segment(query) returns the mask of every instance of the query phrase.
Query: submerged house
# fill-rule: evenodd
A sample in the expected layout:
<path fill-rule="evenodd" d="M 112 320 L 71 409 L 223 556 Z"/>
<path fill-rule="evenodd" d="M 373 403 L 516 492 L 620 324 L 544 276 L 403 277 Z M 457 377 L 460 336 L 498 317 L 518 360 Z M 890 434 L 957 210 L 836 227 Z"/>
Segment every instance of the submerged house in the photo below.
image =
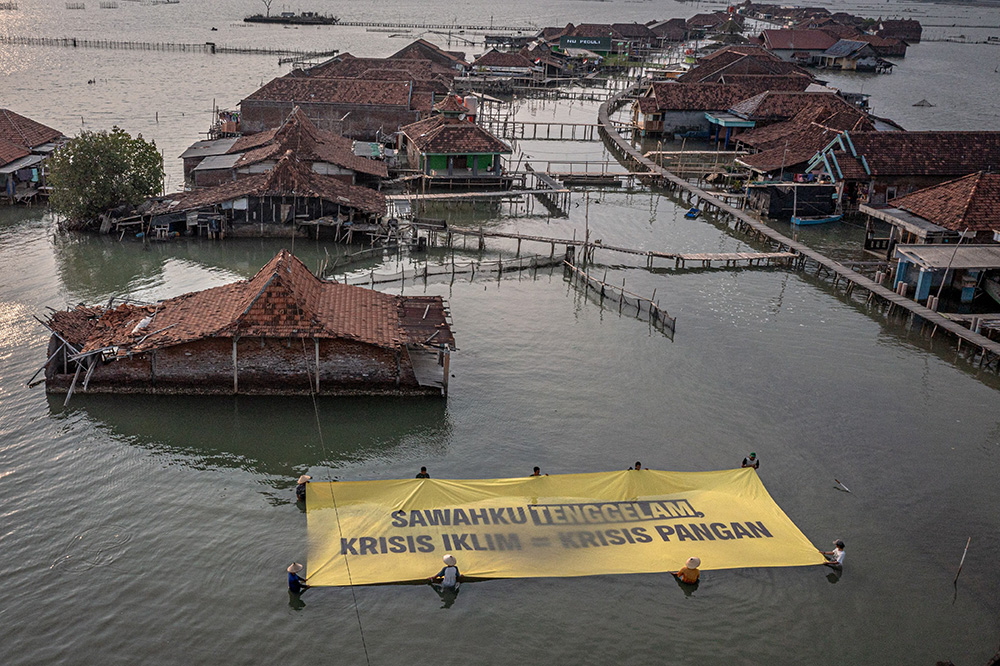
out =
<path fill-rule="evenodd" d="M 455 348 L 446 304 L 439 296 L 398 296 L 316 278 L 301 261 L 283 249 L 251 279 L 148 304 L 123 303 L 117 306 L 82 306 L 53 313 L 46 324 L 52 332 L 45 369 L 46 391 L 53 393 L 261 394 L 447 394 L 450 354 Z"/>
<path fill-rule="evenodd" d="M 254 174 L 216 186 L 158 197 L 144 215 L 155 232 L 249 236 L 288 236 L 296 234 L 301 227 L 315 227 L 317 235 L 324 228 L 332 229 L 339 239 L 347 229 L 375 233 L 382 229 L 382 219 L 386 212 L 385 196 L 367 187 L 351 185 L 332 175 L 319 174 L 288 150 L 268 172 Z"/>
<path fill-rule="evenodd" d="M 33 199 L 45 186 L 45 160 L 66 137 L 59 131 L 44 125 L 7 109 L 0 109 L 0 198 L 4 198 L 10 202 L 27 201 Z"/>
<path fill-rule="evenodd" d="M 289 150 L 316 173 L 335 177 L 349 184 L 364 184 L 376 186 L 389 174 L 383 161 L 362 157 L 355 154 L 353 140 L 319 129 L 297 105 L 278 128 L 236 138 L 228 138 L 197 142 L 181 155 L 184 163 L 185 181 L 194 188 L 213 186 L 232 181 L 257 173 L 269 172 Z"/>
<path fill-rule="evenodd" d="M 873 45 L 865 41 L 845 39 L 840 39 L 820 56 L 819 67 L 855 71 L 890 72 L 893 64 L 881 58 Z"/>

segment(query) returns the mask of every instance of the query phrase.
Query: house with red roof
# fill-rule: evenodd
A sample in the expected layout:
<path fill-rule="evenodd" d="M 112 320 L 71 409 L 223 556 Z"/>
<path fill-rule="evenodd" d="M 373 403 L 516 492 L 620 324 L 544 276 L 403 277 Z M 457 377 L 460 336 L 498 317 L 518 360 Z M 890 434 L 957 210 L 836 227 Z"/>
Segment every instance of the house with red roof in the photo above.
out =
<path fill-rule="evenodd" d="M 336 176 L 316 172 L 310 163 L 295 156 L 289 149 L 266 172 L 254 173 L 215 186 L 174 193 L 155 198 L 143 213 L 143 224 L 158 236 L 175 233 L 202 234 L 212 237 L 233 236 L 253 236 L 291 237 L 309 232 L 317 237 L 328 233 L 335 240 L 349 240 L 356 232 L 385 236 L 386 200 L 381 193 L 371 188 L 348 184 Z"/>
<path fill-rule="evenodd" d="M 297 105 L 282 124 L 277 128 L 236 138 L 228 138 L 198 142 L 183 153 L 185 181 L 193 188 L 213 186 L 232 181 L 257 173 L 269 172 L 281 157 L 290 151 L 317 173 L 335 177 L 349 184 L 365 184 L 375 186 L 389 175 L 383 161 L 355 155 L 353 140 L 319 129 Z"/>
<path fill-rule="evenodd" d="M 449 97 L 435 106 L 435 115 L 402 128 L 400 132 L 400 150 L 406 154 L 410 167 L 420 171 L 425 182 L 430 186 L 446 184 L 450 187 L 456 185 L 494 186 L 509 187 L 512 181 L 503 175 L 503 156 L 512 154 L 512 148 L 503 141 L 470 119 L 470 111 L 458 97 Z"/>
<path fill-rule="evenodd" d="M 45 160 L 66 137 L 59 131 L 7 109 L 0 109 L 0 198 L 10 203 L 21 201 L 28 201 L 38 196 L 45 186 Z"/>
<path fill-rule="evenodd" d="M 824 52 L 835 44 L 839 40 L 822 30 L 800 29 L 770 29 L 761 31 L 758 40 L 768 51 L 778 56 L 783 60 L 800 64 L 813 64 L 818 62 Z"/>
<path fill-rule="evenodd" d="M 536 67 L 535 63 L 520 53 L 501 52 L 496 49 L 492 49 L 476 59 L 472 65 L 472 70 L 478 74 L 493 77 L 532 78 L 536 70 L 540 71 L 542 67 Z"/>
<path fill-rule="evenodd" d="M 446 394 L 450 373 L 449 360 L 455 344 L 446 303 L 439 296 L 398 296 L 318 278 L 298 259 L 283 249 L 250 279 L 147 304 L 128 302 L 117 305 L 85 306 L 54 312 L 46 323 L 52 333 L 45 372 L 46 391 L 52 393 L 263 394 L 295 395 Z"/>

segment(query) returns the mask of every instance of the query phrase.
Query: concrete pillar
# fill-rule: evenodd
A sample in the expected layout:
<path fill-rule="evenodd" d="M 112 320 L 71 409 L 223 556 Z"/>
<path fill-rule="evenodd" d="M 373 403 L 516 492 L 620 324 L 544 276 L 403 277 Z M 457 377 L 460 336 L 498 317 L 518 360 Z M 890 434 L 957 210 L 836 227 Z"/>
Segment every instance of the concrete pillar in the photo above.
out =
<path fill-rule="evenodd" d="M 933 277 L 933 270 L 921 268 L 919 272 L 918 279 L 914 296 L 914 300 L 919 302 L 920 301 L 926 300 L 929 294 Z"/>
<path fill-rule="evenodd" d="M 911 263 L 900 258 L 897 262 L 896 278 L 894 284 L 894 290 L 898 288 L 899 283 L 906 281 L 909 265 Z"/>

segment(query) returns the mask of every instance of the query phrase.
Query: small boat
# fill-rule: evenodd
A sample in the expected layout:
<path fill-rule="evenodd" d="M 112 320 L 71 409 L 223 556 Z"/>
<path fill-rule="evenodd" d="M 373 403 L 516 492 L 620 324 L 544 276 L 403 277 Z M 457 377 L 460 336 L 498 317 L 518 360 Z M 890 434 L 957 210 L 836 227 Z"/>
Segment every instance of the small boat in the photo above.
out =
<path fill-rule="evenodd" d="M 835 215 L 817 216 L 799 216 L 793 215 L 791 219 L 791 224 L 799 226 L 821 224 L 835 222 L 841 220 L 843 216 L 842 214 L 833 214 Z"/>
<path fill-rule="evenodd" d="M 685 213 L 684 217 L 688 219 L 697 219 L 702 213 L 701 209 L 696 207 L 692 207 Z"/>

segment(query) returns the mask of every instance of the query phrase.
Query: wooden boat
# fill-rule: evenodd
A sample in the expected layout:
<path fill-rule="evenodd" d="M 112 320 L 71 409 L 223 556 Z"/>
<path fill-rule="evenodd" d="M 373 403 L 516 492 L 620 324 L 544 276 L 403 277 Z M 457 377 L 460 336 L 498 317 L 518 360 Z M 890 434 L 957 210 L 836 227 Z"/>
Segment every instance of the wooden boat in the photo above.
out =
<path fill-rule="evenodd" d="M 696 219 L 701 216 L 702 211 L 696 207 L 692 207 L 685 213 L 684 217 L 688 219 Z"/>
<path fill-rule="evenodd" d="M 835 222 L 841 220 L 843 216 L 842 214 L 833 214 L 835 215 L 817 216 L 801 216 L 793 215 L 790 222 L 794 225 L 811 225 Z"/>

